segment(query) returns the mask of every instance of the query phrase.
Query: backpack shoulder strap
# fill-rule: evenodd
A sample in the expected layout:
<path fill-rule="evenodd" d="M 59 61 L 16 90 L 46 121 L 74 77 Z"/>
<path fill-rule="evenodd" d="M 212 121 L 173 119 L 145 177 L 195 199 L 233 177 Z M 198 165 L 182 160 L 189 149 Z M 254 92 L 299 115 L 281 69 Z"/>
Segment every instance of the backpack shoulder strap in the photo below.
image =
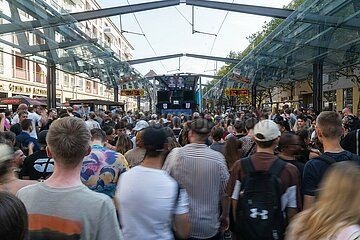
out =
<path fill-rule="evenodd" d="M 269 170 L 270 173 L 275 176 L 279 176 L 281 172 L 287 163 L 286 162 L 281 160 L 278 158 L 277 158 Z"/>
<path fill-rule="evenodd" d="M 316 158 L 319 159 L 325 162 L 329 165 L 333 165 L 332 164 L 336 163 L 336 160 L 333 158 L 326 154 L 322 154 Z"/>
<path fill-rule="evenodd" d="M 245 175 L 249 174 L 250 173 L 255 172 L 255 170 L 250 157 L 246 157 L 241 160 L 242 167 Z"/>

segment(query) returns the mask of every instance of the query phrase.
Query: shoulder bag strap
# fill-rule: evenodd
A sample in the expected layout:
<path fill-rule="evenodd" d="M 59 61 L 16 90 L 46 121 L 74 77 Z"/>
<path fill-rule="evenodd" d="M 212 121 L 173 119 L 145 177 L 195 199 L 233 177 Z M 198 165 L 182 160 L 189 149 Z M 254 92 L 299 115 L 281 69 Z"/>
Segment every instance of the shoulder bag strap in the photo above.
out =
<path fill-rule="evenodd" d="M 245 157 L 248 157 L 249 155 L 252 151 L 256 144 L 255 142 L 254 142 L 251 147 L 246 154 Z"/>
<path fill-rule="evenodd" d="M 316 158 L 319 159 L 325 162 L 329 165 L 336 163 L 336 160 L 333 158 L 325 154 L 322 154 Z"/>

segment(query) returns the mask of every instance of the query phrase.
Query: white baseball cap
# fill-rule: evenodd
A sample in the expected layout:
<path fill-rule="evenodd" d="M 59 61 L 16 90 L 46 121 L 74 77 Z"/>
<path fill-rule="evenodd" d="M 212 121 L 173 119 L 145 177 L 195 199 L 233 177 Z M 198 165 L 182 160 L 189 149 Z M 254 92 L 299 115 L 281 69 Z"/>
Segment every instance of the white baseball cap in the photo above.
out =
<path fill-rule="evenodd" d="M 133 130 L 137 131 L 141 131 L 141 130 L 146 128 L 150 126 L 149 125 L 146 121 L 142 120 L 138 121 L 133 129 Z"/>
<path fill-rule="evenodd" d="M 279 130 L 278 125 L 274 122 L 270 120 L 263 120 L 256 124 L 254 128 L 254 136 L 256 140 L 257 141 L 264 142 L 273 140 L 280 136 L 281 136 L 281 132 Z"/>

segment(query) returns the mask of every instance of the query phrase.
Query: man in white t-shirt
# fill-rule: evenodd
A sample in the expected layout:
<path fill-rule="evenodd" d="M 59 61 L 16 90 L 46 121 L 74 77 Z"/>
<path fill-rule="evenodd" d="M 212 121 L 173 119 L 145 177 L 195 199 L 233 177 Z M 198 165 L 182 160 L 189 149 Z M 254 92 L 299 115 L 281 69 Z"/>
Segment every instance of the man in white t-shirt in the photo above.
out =
<path fill-rule="evenodd" d="M 166 148 L 166 134 L 162 127 L 152 126 L 145 129 L 142 137 L 146 153 L 144 160 L 142 164 L 121 175 L 116 196 L 124 238 L 128 240 L 142 239 L 155 240 L 159 239 L 166 240 L 171 240 L 175 238 L 172 232 L 172 226 L 174 222 L 177 235 L 185 240 L 190 234 L 190 228 L 188 198 L 186 191 L 180 187 L 176 181 L 165 171 L 161 170 L 165 157 L 162 151 Z"/>
<path fill-rule="evenodd" d="M 42 116 L 41 116 L 36 113 L 32 111 L 28 113 L 28 119 L 31 119 L 32 121 L 32 127 L 33 125 L 32 131 L 30 134 L 30 136 L 36 139 L 37 139 L 36 126 L 41 126 L 41 122 L 45 119 L 42 119 Z M 18 108 L 18 111 L 25 110 L 23 111 L 28 111 L 28 106 L 25 104 L 20 104 Z M 12 121 L 12 125 L 19 123 L 19 118 L 18 114 L 15 114 Z"/>
<path fill-rule="evenodd" d="M 88 115 L 88 120 L 86 121 L 85 122 L 88 127 L 90 130 L 95 128 L 99 128 L 99 129 L 101 128 L 99 123 L 95 120 L 94 120 L 96 116 L 94 112 L 90 112 Z"/>

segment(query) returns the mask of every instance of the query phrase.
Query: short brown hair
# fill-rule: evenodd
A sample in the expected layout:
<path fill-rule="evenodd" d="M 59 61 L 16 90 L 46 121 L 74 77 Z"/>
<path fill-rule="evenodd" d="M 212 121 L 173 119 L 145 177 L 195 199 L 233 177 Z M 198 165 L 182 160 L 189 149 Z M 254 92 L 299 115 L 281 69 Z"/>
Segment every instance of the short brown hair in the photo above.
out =
<path fill-rule="evenodd" d="M 221 140 L 224 134 L 224 130 L 223 128 L 219 126 L 216 126 L 212 128 L 211 132 L 211 136 L 215 142 L 216 140 L 217 142 Z"/>
<path fill-rule="evenodd" d="M 341 137 L 342 133 L 342 120 L 340 114 L 336 112 L 330 111 L 323 111 L 325 112 L 321 112 L 317 118 L 316 123 L 317 128 L 321 131 L 322 135 L 326 138 L 333 139 Z"/>
<path fill-rule="evenodd" d="M 26 119 L 21 122 L 20 123 L 21 128 L 23 131 L 30 130 L 31 127 L 32 129 L 32 120 L 30 119 Z"/>
<path fill-rule="evenodd" d="M 19 118 L 20 117 L 25 114 L 28 115 L 28 111 L 24 110 L 20 110 L 18 113 Z"/>
<path fill-rule="evenodd" d="M 261 148 L 271 148 L 274 144 L 277 139 L 272 139 L 274 140 L 266 141 L 257 141 L 255 140 L 257 146 L 259 146 Z"/>
<path fill-rule="evenodd" d="M 49 148 L 55 160 L 61 162 L 65 166 L 72 167 L 76 166 L 81 163 L 89 148 L 91 136 L 90 132 L 86 125 L 84 121 L 78 118 L 72 117 L 65 117 L 57 120 L 52 123 L 49 130 L 47 134 L 46 140 Z"/>

